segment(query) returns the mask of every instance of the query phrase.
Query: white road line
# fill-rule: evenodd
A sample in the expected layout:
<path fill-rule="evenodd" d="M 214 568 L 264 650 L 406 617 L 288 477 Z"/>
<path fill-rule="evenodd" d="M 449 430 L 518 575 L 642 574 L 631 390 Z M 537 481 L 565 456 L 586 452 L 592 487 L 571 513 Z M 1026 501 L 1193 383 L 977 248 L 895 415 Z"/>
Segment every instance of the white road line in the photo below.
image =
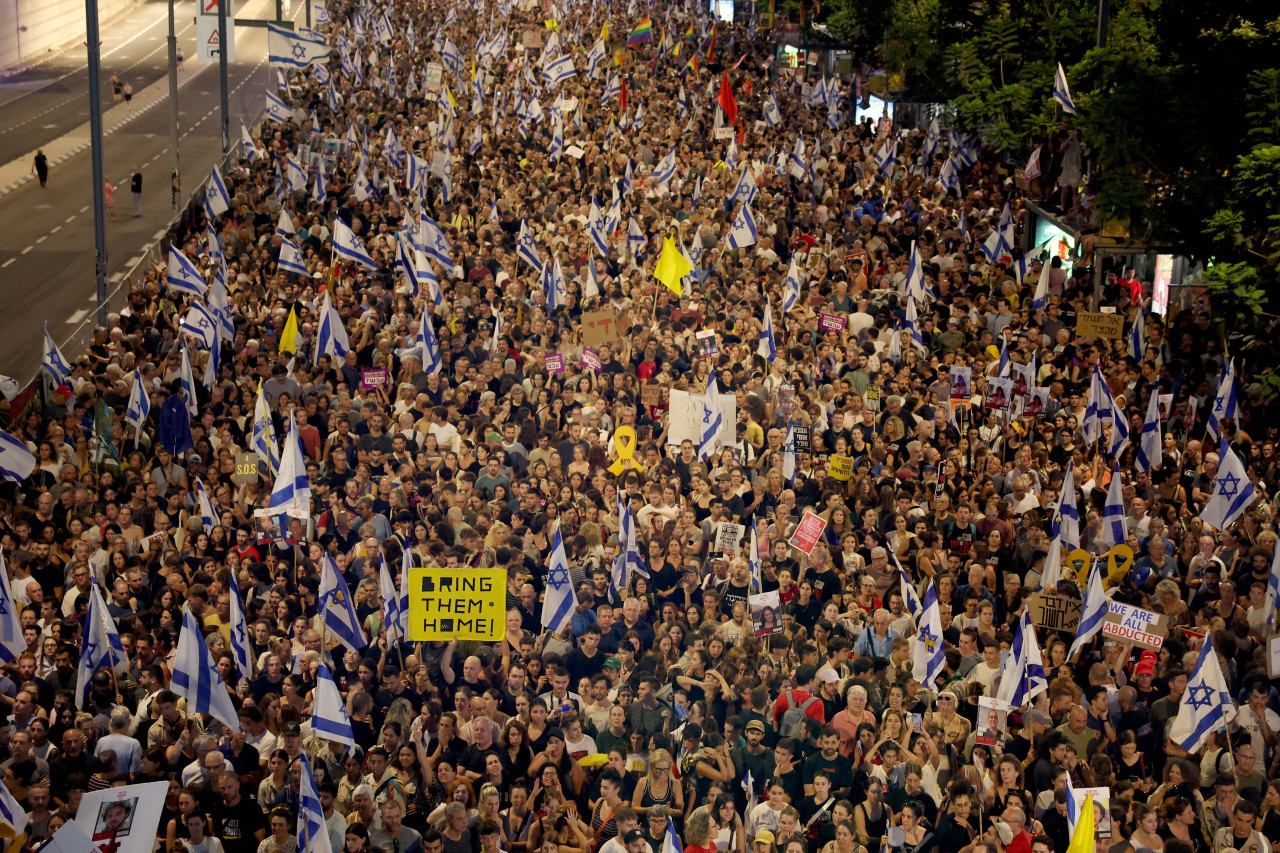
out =
<path fill-rule="evenodd" d="M 4 268 L 14 263 L 18 259 L 14 258 L 10 258 L 10 259 L 6 261 L 2 264 L 0 264 L 0 268 Z"/>
<path fill-rule="evenodd" d="M 32 251 L 34 247 L 32 244 L 22 250 L 20 254 L 24 255 Z"/>
<path fill-rule="evenodd" d="M 62 226 L 63 225 L 58 225 L 51 229 L 50 234 L 52 234 L 56 233 L 61 230 Z"/>
<path fill-rule="evenodd" d="M 87 205 L 83 207 L 82 207 L 79 212 L 82 213 L 86 212 L 89 210 L 89 206 Z"/>
<path fill-rule="evenodd" d="M 131 268 L 134 266 L 142 259 L 141 255 L 128 259 L 125 263 L 126 268 Z"/>
<path fill-rule="evenodd" d="M 76 219 L 78 214 L 72 214 L 72 215 L 68 217 L 65 221 L 65 223 L 69 223 Z"/>
<path fill-rule="evenodd" d="M 37 245 L 41 243 L 48 239 L 48 235 L 42 235 L 41 237 L 37 238 L 35 242 Z"/>
<path fill-rule="evenodd" d="M 74 325 L 79 323 L 90 313 L 88 309 L 80 309 L 69 316 L 66 321 L 66 324 Z"/>

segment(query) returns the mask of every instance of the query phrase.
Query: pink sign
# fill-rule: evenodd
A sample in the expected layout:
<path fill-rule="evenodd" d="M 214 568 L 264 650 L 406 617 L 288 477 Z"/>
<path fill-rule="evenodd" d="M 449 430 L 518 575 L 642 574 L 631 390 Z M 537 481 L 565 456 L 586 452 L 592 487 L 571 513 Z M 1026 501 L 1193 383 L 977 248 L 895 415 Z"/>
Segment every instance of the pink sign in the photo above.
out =
<path fill-rule="evenodd" d="M 811 554 L 827 525 L 827 521 L 811 511 L 806 510 L 803 517 L 788 543 L 792 547 L 796 548 L 807 555 Z"/>
<path fill-rule="evenodd" d="M 550 354 L 544 356 L 544 365 L 547 372 L 561 374 L 565 372 L 565 368 L 563 355 L 559 354 Z"/>
<path fill-rule="evenodd" d="M 588 368 L 598 373 L 602 371 L 602 365 L 596 352 L 589 348 L 583 348 L 580 358 L 580 366 Z"/>
<path fill-rule="evenodd" d="M 388 372 L 384 369 L 375 369 L 371 370 L 363 370 L 361 376 L 361 387 L 364 389 L 376 389 L 386 386 L 388 379 Z"/>
<path fill-rule="evenodd" d="M 820 316 L 819 327 L 825 331 L 841 331 L 845 328 L 847 321 L 845 317 L 822 312 Z"/>

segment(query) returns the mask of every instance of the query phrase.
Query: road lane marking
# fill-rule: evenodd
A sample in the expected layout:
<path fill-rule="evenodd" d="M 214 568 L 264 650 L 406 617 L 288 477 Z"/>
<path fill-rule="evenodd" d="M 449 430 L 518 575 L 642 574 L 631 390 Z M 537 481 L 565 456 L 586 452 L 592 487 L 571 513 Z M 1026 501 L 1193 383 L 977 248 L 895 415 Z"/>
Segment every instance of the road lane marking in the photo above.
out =
<path fill-rule="evenodd" d="M 66 324 L 74 325 L 79 323 L 90 313 L 88 309 L 80 309 L 69 316 L 66 321 Z"/>
<path fill-rule="evenodd" d="M 2 264 L 0 264 L 0 268 L 5 268 L 14 263 L 18 258 L 11 258 Z"/>

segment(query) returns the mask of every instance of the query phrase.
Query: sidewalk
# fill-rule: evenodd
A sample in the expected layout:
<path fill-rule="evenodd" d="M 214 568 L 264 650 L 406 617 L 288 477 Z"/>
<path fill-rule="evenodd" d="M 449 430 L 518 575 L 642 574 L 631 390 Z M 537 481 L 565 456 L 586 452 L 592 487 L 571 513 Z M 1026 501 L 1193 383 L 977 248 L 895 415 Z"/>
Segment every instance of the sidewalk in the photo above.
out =
<path fill-rule="evenodd" d="M 103 133 L 104 139 L 158 106 L 167 103 L 169 91 L 169 81 L 167 75 L 135 95 L 131 106 L 121 102 L 103 113 Z M 90 124 L 86 123 L 41 147 L 48 159 L 50 169 L 56 168 L 59 164 L 89 148 L 91 143 Z M 22 157 L 0 167 L 0 198 L 37 178 L 30 168 L 37 150 L 33 149 Z M 187 69 L 179 74 L 178 87 L 180 91 L 214 65 L 207 63 L 187 63 Z"/>
<path fill-rule="evenodd" d="M 81 34 L 64 43 L 48 50 L 45 54 L 36 59 L 6 68 L 0 69 L 0 80 L 16 75 L 37 67 L 62 55 L 68 51 L 77 47 L 83 47 L 86 43 L 86 34 Z M 107 21 L 99 21 L 99 37 L 107 29 L 117 24 L 144 4 L 147 0 L 136 0 Z"/>

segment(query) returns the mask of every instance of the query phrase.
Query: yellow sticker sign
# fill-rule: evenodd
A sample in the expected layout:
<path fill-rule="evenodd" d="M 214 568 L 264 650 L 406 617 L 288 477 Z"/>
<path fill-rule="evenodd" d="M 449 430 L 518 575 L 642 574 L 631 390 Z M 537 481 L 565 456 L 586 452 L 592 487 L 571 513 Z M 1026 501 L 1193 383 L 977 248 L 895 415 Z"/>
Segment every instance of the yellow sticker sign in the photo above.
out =
<path fill-rule="evenodd" d="M 830 458 L 829 469 L 830 476 L 834 479 L 842 481 L 847 481 L 851 478 L 853 467 L 853 457 L 837 455 L 833 454 Z"/>
<path fill-rule="evenodd" d="M 411 641 L 452 639 L 494 642 L 502 639 L 505 629 L 505 602 L 506 572 L 501 569 L 460 569 L 412 568 L 408 577 L 409 615 L 408 635 Z"/>

